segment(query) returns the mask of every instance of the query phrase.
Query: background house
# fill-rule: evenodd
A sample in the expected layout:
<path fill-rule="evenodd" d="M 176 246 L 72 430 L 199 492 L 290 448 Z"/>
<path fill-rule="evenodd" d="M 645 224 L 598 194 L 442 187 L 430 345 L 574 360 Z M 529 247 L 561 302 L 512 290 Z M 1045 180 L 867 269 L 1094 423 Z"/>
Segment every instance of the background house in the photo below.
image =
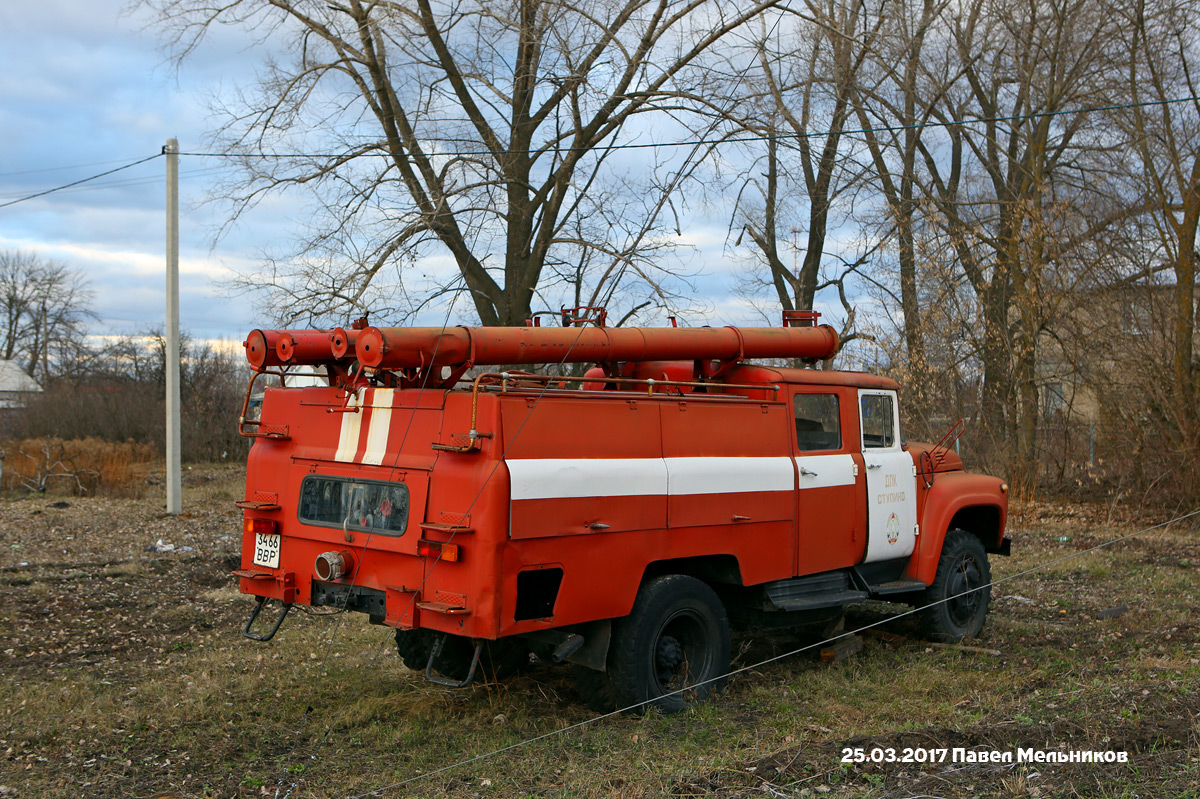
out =
<path fill-rule="evenodd" d="M 0 360 L 0 411 L 8 411 L 24 408 L 34 396 L 41 393 L 43 389 L 35 380 L 26 373 L 16 361 L 10 360 Z"/>

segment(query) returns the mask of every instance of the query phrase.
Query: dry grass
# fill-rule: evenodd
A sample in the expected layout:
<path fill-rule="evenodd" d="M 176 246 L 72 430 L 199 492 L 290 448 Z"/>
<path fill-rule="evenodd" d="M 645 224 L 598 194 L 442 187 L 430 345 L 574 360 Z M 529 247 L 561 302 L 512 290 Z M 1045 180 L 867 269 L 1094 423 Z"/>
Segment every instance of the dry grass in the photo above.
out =
<path fill-rule="evenodd" d="M 51 438 L 37 438 L 2 442 L 0 448 L 4 452 L 3 477 L 0 481 L 0 491 L 32 491 L 59 495 L 139 498 L 145 495 L 147 488 L 146 477 L 158 457 L 151 446 L 132 442 L 119 443 L 92 438 L 67 441 Z"/>
<path fill-rule="evenodd" d="M 0 769 L 0 784 L 18 797 L 133 796 L 234 797 L 289 796 L 315 799 L 360 794 L 387 784 L 417 779 L 381 796 L 479 798 L 721 796 L 901 797 L 916 796 L 1054 797 L 1197 796 L 1200 704 L 1200 627 L 1193 616 L 1200 589 L 1200 542 L 1195 529 L 1157 532 L 998 586 L 981 646 L 1002 651 L 1000 656 L 925 646 L 908 618 L 890 621 L 886 629 L 904 639 L 868 637 L 860 655 L 829 667 L 801 654 L 735 675 L 717 699 L 677 716 L 613 717 L 436 775 L 435 769 L 589 720 L 566 670 L 542 667 L 520 678 L 455 691 L 432 685 L 400 665 L 385 630 L 354 615 L 316 617 L 293 612 L 276 640 L 260 645 L 239 637 L 251 601 L 236 594 L 227 575 L 235 541 L 236 512 L 200 509 L 201 497 L 225 507 L 237 484 L 237 471 L 216 469 L 184 495 L 188 517 L 162 519 L 156 504 L 95 499 L 58 510 L 51 529 L 89 538 L 94 521 L 110 504 L 141 533 L 109 538 L 110 560 L 97 543 L 24 566 L 0 564 Z M 841 747 L 1096 748 L 1129 751 L 1130 765 L 1020 768 L 840 764 Z M 1075 552 L 1129 530 L 1084 507 L 1030 508 L 1012 558 L 993 561 L 997 579 Z M 739 634 L 738 665 L 751 665 L 815 640 L 810 633 Z M 44 515 L 0 519 L 0 533 L 25 545 L 44 535 L 28 523 Z M 146 554 L 140 543 L 160 537 L 194 546 L 194 553 Z M 852 609 L 849 626 L 877 621 L 895 611 L 868 603 Z M 1127 614 L 1098 620 L 1097 611 L 1125 604 Z"/>

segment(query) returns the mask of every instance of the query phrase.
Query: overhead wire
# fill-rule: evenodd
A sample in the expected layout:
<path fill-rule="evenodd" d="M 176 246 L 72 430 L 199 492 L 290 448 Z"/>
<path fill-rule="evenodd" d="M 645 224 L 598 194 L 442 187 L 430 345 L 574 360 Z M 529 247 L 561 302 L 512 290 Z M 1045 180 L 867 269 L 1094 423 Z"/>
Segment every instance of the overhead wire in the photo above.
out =
<path fill-rule="evenodd" d="M 57 193 L 70 194 L 114 188 L 124 188 L 142 185 L 162 184 L 163 176 L 151 176 L 149 177 L 133 177 L 109 181 L 93 182 L 83 185 L 60 189 Z M 196 177 L 219 174 L 235 168 L 230 166 L 216 166 L 199 169 L 180 171 L 179 176 L 180 180 L 191 179 Z M 24 196 L 17 194 L 0 194 L 0 199 Z"/>
<path fill-rule="evenodd" d="M 1086 549 L 1073 552 L 952 596 L 868 623 L 818 642 L 805 645 L 687 686 L 651 699 L 591 717 L 582 721 L 502 747 L 399 781 L 347 797 L 347 799 L 366 799 L 468 765 L 495 757 L 523 747 L 589 726 L 599 721 L 655 704 L 661 699 L 693 691 L 698 687 L 723 681 L 729 677 L 748 672 L 860 633 L 924 611 L 965 595 L 1001 585 L 1056 565 L 1126 541 L 1154 530 L 1161 529 L 1199 515 L 1199 508 L 1166 521 L 1116 538 L 1107 540 Z"/>
<path fill-rule="evenodd" d="M 842 130 L 841 135 L 860 135 L 872 133 L 958 127 L 1132 109 L 1200 101 L 1200 96 L 1188 96 L 1130 103 L 957 120 L 939 120 L 903 125 L 884 125 Z M 647 149 L 689 146 L 710 146 L 821 137 L 831 135 L 833 131 L 823 130 L 804 133 L 761 134 L 659 142 L 634 142 L 616 143 L 603 147 L 605 151 Z M 344 159 L 349 153 L 255 153 L 188 151 L 178 153 L 187 157 L 242 159 Z M 0 203 L 3 208 L 75 187 L 147 162 L 165 154 L 161 152 L 82 179 Z M 521 154 L 530 155 L 540 151 L 532 148 L 521 150 L 491 150 L 453 151 L 452 155 L 477 157 Z M 553 152 L 568 153 L 598 149 L 597 145 L 582 147 L 556 147 Z M 52 167 L 24 172 L 1 173 L 0 177 L 67 169 L 72 167 Z M 392 157 L 392 152 L 361 152 L 356 157 Z M 471 140 L 435 138 L 423 140 L 440 143 L 470 143 Z M 146 183 L 157 182 L 147 178 Z"/>
<path fill-rule="evenodd" d="M 100 161 L 35 169 L 4 172 L 0 172 L 0 178 L 59 171 L 65 171 L 73 169 L 79 169 L 98 166 L 103 166 L 116 163 L 124 163 L 133 159 L 127 158 Z"/>
<path fill-rule="evenodd" d="M 879 132 L 894 132 L 932 128 L 944 128 L 1103 112 L 1199 101 L 1200 97 L 1188 96 L 1136 103 L 1116 104 L 1076 109 L 1068 109 L 960 120 L 931 121 L 908 125 L 883 125 L 841 131 L 849 135 Z M 157 178 L 135 178 L 89 186 L 84 189 L 77 188 L 108 176 L 133 168 L 162 156 L 163 151 L 75 181 L 0 203 L 0 209 L 45 196 L 74 189 L 78 191 L 129 186 L 157 182 Z M 685 146 L 703 146 L 818 137 L 828 135 L 829 131 L 807 133 L 763 134 L 682 141 L 613 143 L 604 149 L 608 150 L 630 150 Z M 620 713 L 635 709 L 647 703 L 639 704 L 597 716 L 574 725 L 557 730 L 402 781 L 379 788 L 354 798 L 360 799 L 475 762 L 557 735 L 588 725 Z M 800 653 L 908 615 L 917 613 L 939 603 L 932 603 L 868 625 L 815 644 L 811 644 L 748 666 L 737 669 L 706 682 L 720 680 Z M 181 152 L 180 156 L 264 159 L 339 158 L 346 154 L 294 153 L 259 153 Z M 1011 580 L 1069 559 L 1196 515 L 1198 510 L 1169 522 L 1100 544 L 1090 549 L 1078 552 L 974 589 L 979 590 Z M 455 155 L 484 156 L 510 155 L 519 152 L 530 154 L 538 151 L 532 149 L 520 151 L 489 150 L 454 152 Z M 546 382 L 513 438 L 520 433 L 551 384 Z M 1 173 L 0 177 L 63 170 L 76 167 L 55 167 L 21 172 Z M 220 169 L 203 169 L 184 174 L 190 176 L 213 173 Z M 462 144 L 464 140 L 434 138 L 426 141 Z M 391 157 L 389 152 L 366 152 L 360 156 Z M 336 626 L 325 649 L 327 656 L 337 633 Z M 555 148 L 560 153 L 594 148 L 567 148 Z M 310 714 L 307 710 L 298 735 L 302 734 Z M 482 489 L 471 503 L 472 507 L 482 494 Z M 431 569 L 426 572 L 422 587 L 429 576 Z M 571 353 L 569 349 L 560 366 Z M 513 443 L 510 439 L 505 450 Z M 693 690 L 694 685 L 685 690 Z"/>
<path fill-rule="evenodd" d="M 0 208 L 4 208 L 81 185 L 134 167 L 163 156 L 164 152 L 159 152 L 112 169 L 108 170 L 65 184 L 17 198 L 0 204 Z"/>
<path fill-rule="evenodd" d="M 1188 96 L 1128 103 L 957 120 L 937 120 L 905 125 L 882 125 L 839 131 L 843 135 L 858 135 L 872 133 L 959 127 L 981 124 L 1039 119 L 1049 117 L 1069 116 L 1200 101 L 1200 96 Z M 760 134 L 704 139 L 675 140 L 662 142 L 626 142 L 603 146 L 604 150 L 626 150 L 739 143 L 747 143 L 821 137 L 831 135 L 833 131 L 824 130 L 805 133 Z M 266 153 L 190 151 L 179 153 L 187 156 L 198 157 L 276 160 L 293 159 L 345 159 L 349 153 Z M 486 149 L 448 152 L 444 155 L 476 157 L 493 156 L 530 155 L 541 152 L 542 148 L 504 150 Z M 601 149 L 600 144 L 577 147 L 557 147 L 545 152 L 571 153 Z M 475 143 L 474 140 L 428 137 L 421 140 L 437 143 Z M 361 152 L 354 157 L 393 157 L 392 153 L 382 150 L 378 152 Z"/>

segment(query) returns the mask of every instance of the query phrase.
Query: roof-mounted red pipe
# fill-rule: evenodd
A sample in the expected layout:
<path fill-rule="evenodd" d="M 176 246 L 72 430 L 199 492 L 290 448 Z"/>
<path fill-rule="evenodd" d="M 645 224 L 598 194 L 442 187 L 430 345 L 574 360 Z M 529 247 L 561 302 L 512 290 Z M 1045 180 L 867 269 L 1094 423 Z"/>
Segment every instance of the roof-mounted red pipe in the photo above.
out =
<path fill-rule="evenodd" d="M 356 356 L 355 347 L 355 343 L 361 331 L 358 329 L 347 330 L 342 328 L 335 328 L 330 334 L 333 345 L 333 354 L 336 359 L 354 359 Z"/>
<path fill-rule="evenodd" d="M 792 358 L 823 359 L 835 355 L 839 339 L 832 326 L 824 325 L 812 327 L 786 328 L 548 328 L 544 327 L 368 328 L 361 331 L 355 343 L 355 354 L 364 367 L 401 368 L 477 365 L 503 365 L 557 363 L 596 363 L 668 360 L 739 360 L 745 358 Z"/>
<path fill-rule="evenodd" d="M 273 366 L 279 366 L 282 362 L 277 351 L 278 341 L 285 331 L 255 329 L 249 333 L 243 344 L 248 362 L 256 369 L 262 369 Z"/>
<path fill-rule="evenodd" d="M 329 331 L 311 330 L 298 330 L 294 331 L 281 331 L 276 344 L 276 351 L 281 362 L 288 364 L 309 364 L 329 361 L 335 359 L 333 336 Z"/>

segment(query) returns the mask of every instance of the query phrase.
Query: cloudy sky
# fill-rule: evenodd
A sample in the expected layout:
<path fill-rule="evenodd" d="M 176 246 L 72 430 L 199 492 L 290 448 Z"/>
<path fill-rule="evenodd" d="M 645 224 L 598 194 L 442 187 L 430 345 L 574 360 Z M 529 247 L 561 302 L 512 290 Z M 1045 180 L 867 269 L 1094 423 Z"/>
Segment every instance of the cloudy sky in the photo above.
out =
<path fill-rule="evenodd" d="M 41 0 L 36 3 L 0 3 L 0 44 L 8 64 L 0 80 L 0 203 L 80 179 L 159 152 L 168 137 L 178 137 L 183 146 L 196 146 L 207 126 L 201 94 L 222 79 L 222 72 L 254 57 L 235 41 L 218 43 L 178 75 L 165 63 L 156 38 L 116 0 Z M 82 271 L 90 280 L 102 332 L 137 332 L 162 323 L 164 316 L 164 158 L 157 159 L 74 189 L 0 208 L 0 248 L 30 251 Z M 181 163 L 181 314 L 184 327 L 200 338 L 241 338 L 254 316 L 246 300 L 226 297 L 215 283 L 231 266 L 255 259 L 255 235 L 242 230 L 213 247 L 214 210 L 201 205 L 215 164 Z M 264 217 L 260 222 L 273 230 L 281 221 Z"/>
<path fill-rule="evenodd" d="M 40 0 L 36 3 L 0 3 L 0 42 L 9 64 L 0 79 L 0 204 L 96 174 L 160 152 L 167 138 L 177 137 L 184 152 L 202 149 L 211 126 L 204 98 L 251 76 L 266 54 L 262 46 L 237 31 L 221 31 L 176 71 L 160 48 L 159 37 L 120 0 Z M 99 332 L 138 332 L 163 323 L 164 311 L 164 158 L 154 160 L 78 187 L 0 208 L 0 249 L 31 251 L 84 272 L 94 290 Z M 197 338 L 241 340 L 247 330 L 263 322 L 247 297 L 231 296 L 221 281 L 233 269 L 254 267 L 263 251 L 277 250 L 302 228 L 300 205 L 285 198 L 257 209 L 230 232 L 214 242 L 214 230 L 223 220 L 221 208 L 204 202 L 222 167 L 217 159 L 181 159 L 181 314 L 183 327 Z M 728 295 L 737 264 L 725 248 L 725 221 L 695 219 L 685 227 L 684 238 L 697 245 L 688 268 L 703 275 L 696 287 L 713 316 L 692 323 L 761 323 L 761 319 Z"/>

